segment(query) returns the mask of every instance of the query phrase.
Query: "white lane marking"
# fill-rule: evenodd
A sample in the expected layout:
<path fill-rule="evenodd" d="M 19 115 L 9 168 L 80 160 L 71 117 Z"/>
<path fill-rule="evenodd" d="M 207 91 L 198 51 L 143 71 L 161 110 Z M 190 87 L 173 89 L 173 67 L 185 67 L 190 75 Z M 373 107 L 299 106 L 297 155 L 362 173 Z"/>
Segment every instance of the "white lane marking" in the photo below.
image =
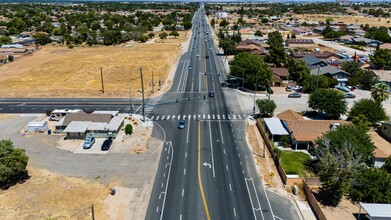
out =
<path fill-rule="evenodd" d="M 190 125 L 191 121 L 189 119 L 189 124 L 187 128 L 188 129 L 187 132 L 187 139 L 186 143 L 189 143 L 189 135 Z"/>
<path fill-rule="evenodd" d="M 236 218 L 236 210 L 237 209 L 233 208 L 234 215 Z"/>
<path fill-rule="evenodd" d="M 185 154 L 185 158 L 187 158 L 187 151 Z"/>
<path fill-rule="evenodd" d="M 184 195 L 184 189 L 182 189 L 182 198 Z"/>
<path fill-rule="evenodd" d="M 182 214 L 180 214 L 180 220 L 182 220 Z"/>
<path fill-rule="evenodd" d="M 212 163 L 213 177 L 215 177 L 214 161 L 213 152 L 213 146 L 212 139 L 211 128 L 211 124 L 209 120 L 209 125 L 210 141 L 211 151 Z"/>
<path fill-rule="evenodd" d="M 159 210 L 159 205 L 156 210 L 156 214 Z"/>
<path fill-rule="evenodd" d="M 225 149 L 223 149 L 224 155 L 225 153 Z"/>
<path fill-rule="evenodd" d="M 186 175 L 186 168 L 184 168 L 184 175 Z"/>
<path fill-rule="evenodd" d="M 238 149 L 238 147 L 236 146 L 237 151 Z"/>
<path fill-rule="evenodd" d="M 244 170 L 242 170 L 242 174 L 245 174 Z"/>
<path fill-rule="evenodd" d="M 155 116 L 153 116 L 152 115 L 151 120 L 153 120 Z"/>
<path fill-rule="evenodd" d="M 220 119 L 220 115 L 218 113 L 217 118 L 219 121 Z"/>
<path fill-rule="evenodd" d="M 229 185 L 230 191 L 232 191 L 232 187 L 230 183 Z"/>
<path fill-rule="evenodd" d="M 240 164 L 242 167 L 242 162 L 240 160 Z"/>
<path fill-rule="evenodd" d="M 165 194 L 163 201 L 162 210 L 160 216 L 160 220 L 162 220 L 163 216 L 165 203 L 166 199 L 167 192 L 170 176 L 171 169 L 172 165 L 172 161 L 174 156 L 174 152 L 171 140 L 169 143 L 169 149 L 171 146 L 172 150 L 172 154 L 170 163 L 168 163 L 164 166 L 170 165 L 170 168 L 169 168 L 167 180 L 165 190 L 164 192 Z"/>
<path fill-rule="evenodd" d="M 275 216 L 273 217 L 281 220 L 285 220 L 277 216 Z"/>
<path fill-rule="evenodd" d="M 161 120 L 164 120 L 165 116 L 164 117 L 163 115 Z"/>
<path fill-rule="evenodd" d="M 221 138 L 222 144 L 224 144 L 224 140 L 222 132 L 221 123 L 219 120 L 219 125 Z"/>
<path fill-rule="evenodd" d="M 163 177 L 165 177 L 165 173 L 164 172 Z"/>
<path fill-rule="evenodd" d="M 228 172 L 228 165 L 226 163 L 226 169 Z"/>
<path fill-rule="evenodd" d="M 252 197 L 250 193 L 249 187 L 247 181 L 246 177 L 245 179 L 245 182 L 247 189 L 251 204 L 253 211 L 252 209 L 254 217 L 256 220 L 257 218 L 255 212 L 255 210 L 257 210 L 261 208 L 262 207 L 260 207 L 256 209 L 254 206 Z M 262 219 L 264 219 L 263 217 L 263 213 L 261 211 Z"/>
<path fill-rule="evenodd" d="M 167 118 L 168 121 L 170 119 L 170 115 L 168 115 Z"/>
<path fill-rule="evenodd" d="M 161 183 L 161 188 L 163 188 L 164 184 L 165 183 Z"/>
<path fill-rule="evenodd" d="M 238 157 L 240 157 L 240 154 L 238 152 Z"/>

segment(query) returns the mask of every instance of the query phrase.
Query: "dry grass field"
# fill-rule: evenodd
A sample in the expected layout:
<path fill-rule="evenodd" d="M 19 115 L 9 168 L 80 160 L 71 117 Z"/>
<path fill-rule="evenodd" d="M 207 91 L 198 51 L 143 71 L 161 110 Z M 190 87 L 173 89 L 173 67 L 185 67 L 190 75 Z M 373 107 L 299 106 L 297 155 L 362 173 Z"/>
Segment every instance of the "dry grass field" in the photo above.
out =
<path fill-rule="evenodd" d="M 155 91 L 158 87 L 159 74 L 162 82 L 165 80 L 173 64 L 178 57 L 180 50 L 181 43 L 187 40 L 187 32 L 179 32 L 180 36 L 176 38 L 161 40 L 160 39 L 153 43 L 130 43 L 118 46 L 82 47 L 76 47 L 72 50 L 62 46 L 47 46 L 32 55 L 24 57 L 14 62 L 0 67 L 0 92 L 2 97 L 122 97 L 129 97 L 130 91 L 132 91 L 132 97 L 141 96 L 137 91 L 141 89 L 140 73 L 139 66 L 143 69 L 145 91 L 151 90 L 152 70 L 154 74 Z M 104 94 L 101 91 L 101 67 L 103 68 Z"/>
<path fill-rule="evenodd" d="M 94 204 L 95 215 L 96 219 L 108 219 L 104 207 L 104 201 L 109 194 L 109 188 L 96 182 L 62 176 L 43 170 L 32 168 L 28 168 L 31 178 L 22 184 L 18 184 L 5 191 L 0 191 L 0 213 L 1 219 L 7 220 L 16 219 L 91 219 L 91 204 Z"/>
<path fill-rule="evenodd" d="M 374 18 L 376 17 L 371 18 L 360 16 L 349 16 L 337 15 L 317 14 L 305 14 L 303 15 L 294 15 L 293 17 L 295 18 L 309 20 L 318 21 L 322 21 L 324 22 L 327 18 L 331 18 L 336 22 L 343 22 L 347 24 L 368 24 L 371 26 L 382 26 L 391 27 L 391 18 Z"/>

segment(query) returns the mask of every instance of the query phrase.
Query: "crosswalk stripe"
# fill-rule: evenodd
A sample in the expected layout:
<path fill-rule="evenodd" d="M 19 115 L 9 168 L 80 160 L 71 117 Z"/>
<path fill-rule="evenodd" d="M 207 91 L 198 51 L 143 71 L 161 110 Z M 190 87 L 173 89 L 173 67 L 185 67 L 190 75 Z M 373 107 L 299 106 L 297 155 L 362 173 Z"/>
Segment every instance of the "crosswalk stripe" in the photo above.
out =
<path fill-rule="evenodd" d="M 196 119 L 196 115 L 193 115 L 193 119 L 195 120 Z"/>
<path fill-rule="evenodd" d="M 225 119 L 225 115 L 222 115 L 223 119 L 224 121 Z"/>
<path fill-rule="evenodd" d="M 180 120 L 180 115 L 178 115 L 178 120 Z"/>
<path fill-rule="evenodd" d="M 152 121 L 154 118 L 154 116 L 152 116 L 151 119 Z"/>
<path fill-rule="evenodd" d="M 220 119 L 220 115 L 218 113 L 217 118 L 219 121 Z"/>
<path fill-rule="evenodd" d="M 241 121 L 241 116 L 239 115 L 238 116 L 238 117 Z"/>
<path fill-rule="evenodd" d="M 230 115 L 227 115 L 229 121 L 231 119 Z"/>
<path fill-rule="evenodd" d="M 186 115 L 183 115 L 183 119 L 186 119 Z"/>
<path fill-rule="evenodd" d="M 157 116 L 156 120 L 159 120 L 159 116 Z"/>
<path fill-rule="evenodd" d="M 190 120 L 191 119 L 191 115 L 188 115 L 188 119 Z"/>
<path fill-rule="evenodd" d="M 175 115 L 174 116 L 173 114 L 172 119 L 175 120 Z"/>
<path fill-rule="evenodd" d="M 164 120 L 164 117 L 166 116 L 162 116 L 162 120 Z"/>
<path fill-rule="evenodd" d="M 213 121 L 215 119 L 215 115 L 213 113 L 212 117 Z"/>
<path fill-rule="evenodd" d="M 167 117 L 167 120 L 171 119 L 170 118 L 169 114 Z"/>
<path fill-rule="evenodd" d="M 210 120 L 210 114 L 208 114 L 207 118 L 208 116 L 208 120 Z"/>
<path fill-rule="evenodd" d="M 203 114 L 203 119 L 205 119 L 205 114 Z"/>
<path fill-rule="evenodd" d="M 236 120 L 236 116 L 234 115 L 233 114 L 233 119 Z"/>
<path fill-rule="evenodd" d="M 198 118 L 201 118 L 201 115 L 198 115 Z"/>

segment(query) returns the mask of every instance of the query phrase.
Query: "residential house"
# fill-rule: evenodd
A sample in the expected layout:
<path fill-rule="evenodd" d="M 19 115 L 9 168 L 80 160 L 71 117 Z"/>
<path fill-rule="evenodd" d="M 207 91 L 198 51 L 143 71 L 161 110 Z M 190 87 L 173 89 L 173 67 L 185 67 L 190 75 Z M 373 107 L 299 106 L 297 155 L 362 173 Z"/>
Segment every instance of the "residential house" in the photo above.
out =
<path fill-rule="evenodd" d="M 251 44 L 247 45 L 238 45 L 236 48 L 237 53 L 244 52 L 249 52 L 257 55 L 264 56 L 266 55 L 266 53 L 264 49 L 262 47 L 254 45 L 255 44 Z"/>
<path fill-rule="evenodd" d="M 320 34 L 322 33 L 325 28 L 322 26 L 318 26 L 313 28 L 313 33 Z"/>
<path fill-rule="evenodd" d="M 355 37 L 351 35 L 344 35 L 346 36 L 342 36 L 338 38 L 338 41 L 344 43 L 353 43 L 352 37 L 353 38 Z"/>
<path fill-rule="evenodd" d="M 365 43 L 365 45 L 369 46 L 374 45 L 381 44 L 383 43 L 377 40 L 373 40 L 368 38 L 360 37 L 354 37 L 356 38 L 352 38 L 353 43 Z"/>
<path fill-rule="evenodd" d="M 293 51 L 291 55 L 292 57 L 297 58 L 302 58 L 306 56 L 311 56 L 315 57 L 319 59 L 325 59 L 329 58 L 336 55 L 335 54 L 335 53 L 328 51 L 322 51 L 324 52 L 319 51 L 303 52 L 297 51 Z"/>
<path fill-rule="evenodd" d="M 312 34 L 312 30 L 310 28 L 304 27 L 300 27 L 296 28 L 293 28 L 292 31 L 294 33 L 297 35 L 310 35 Z"/>
<path fill-rule="evenodd" d="M 312 46 L 314 43 L 315 42 L 311 39 L 288 39 L 285 41 L 285 45 L 291 47 L 299 47 Z"/>
<path fill-rule="evenodd" d="M 84 112 L 79 112 L 75 113 L 72 113 L 68 114 L 59 121 L 55 127 L 55 132 L 57 133 L 61 133 L 67 128 L 69 124 L 75 121 L 84 122 L 82 121 L 95 122 L 107 123 L 111 120 L 112 116 L 111 114 L 88 114 Z"/>
<path fill-rule="evenodd" d="M 383 43 L 385 44 L 381 44 L 379 47 L 379 48 L 389 50 L 387 51 L 391 52 L 391 43 Z"/>
<path fill-rule="evenodd" d="M 374 166 L 378 168 L 380 168 L 385 165 L 385 161 L 391 154 L 391 144 L 390 142 L 386 140 L 377 133 L 372 131 L 373 132 L 369 132 L 369 136 L 370 135 L 375 146 L 376 147 L 373 153 L 374 157 Z"/>
<path fill-rule="evenodd" d="M 281 120 L 283 125 L 289 133 L 292 143 L 296 151 L 299 147 L 308 150 L 310 145 L 313 145 L 317 139 L 327 132 L 339 125 L 344 124 L 351 123 L 346 121 L 340 120 L 307 120 L 302 116 L 295 112 L 289 109 L 276 115 Z"/>
<path fill-rule="evenodd" d="M 359 29 L 355 29 L 357 30 L 353 30 L 352 33 L 353 34 L 356 36 L 360 37 L 364 37 L 366 33 L 366 31 Z"/>
<path fill-rule="evenodd" d="M 325 66 L 313 69 L 310 72 L 311 75 L 324 75 L 332 77 L 338 80 L 338 85 L 341 86 L 346 86 L 348 80 L 350 76 L 350 73 L 347 72 L 334 66 L 328 65 L 326 66 Z"/>
<path fill-rule="evenodd" d="M 7 54 L 11 55 L 16 54 L 24 54 L 28 52 L 28 49 L 24 48 L 0 48 L 0 54 Z"/>
<path fill-rule="evenodd" d="M 305 61 L 306 65 L 310 67 L 311 69 L 315 69 L 319 67 L 327 66 L 327 63 L 324 61 L 320 59 L 313 56 L 305 56 L 300 59 L 303 59 Z"/>
<path fill-rule="evenodd" d="M 244 27 L 246 28 L 241 28 L 239 31 L 240 34 L 243 35 L 252 35 L 256 32 L 255 31 L 254 29 L 249 27 Z"/>
<path fill-rule="evenodd" d="M 391 141 L 391 121 L 383 121 L 382 123 L 381 121 L 381 125 L 378 129 L 378 132 L 388 140 Z"/>
<path fill-rule="evenodd" d="M 286 68 L 271 68 L 273 73 L 272 82 L 272 86 L 284 86 L 283 83 L 284 80 L 288 80 L 290 75 L 289 72 L 290 71 Z"/>
<path fill-rule="evenodd" d="M 383 82 L 387 84 L 391 87 L 391 70 L 372 70 L 376 75 L 378 78 L 379 82 Z"/>

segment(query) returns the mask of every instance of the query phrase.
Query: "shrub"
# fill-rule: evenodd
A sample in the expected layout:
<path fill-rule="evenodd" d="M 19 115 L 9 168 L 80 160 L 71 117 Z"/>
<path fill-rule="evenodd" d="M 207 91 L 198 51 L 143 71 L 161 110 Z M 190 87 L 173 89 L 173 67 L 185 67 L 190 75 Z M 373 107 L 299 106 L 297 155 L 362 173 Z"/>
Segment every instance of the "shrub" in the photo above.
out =
<path fill-rule="evenodd" d="M 128 135 L 132 134 L 133 132 L 133 126 L 131 124 L 127 124 L 125 127 L 125 134 Z"/>

